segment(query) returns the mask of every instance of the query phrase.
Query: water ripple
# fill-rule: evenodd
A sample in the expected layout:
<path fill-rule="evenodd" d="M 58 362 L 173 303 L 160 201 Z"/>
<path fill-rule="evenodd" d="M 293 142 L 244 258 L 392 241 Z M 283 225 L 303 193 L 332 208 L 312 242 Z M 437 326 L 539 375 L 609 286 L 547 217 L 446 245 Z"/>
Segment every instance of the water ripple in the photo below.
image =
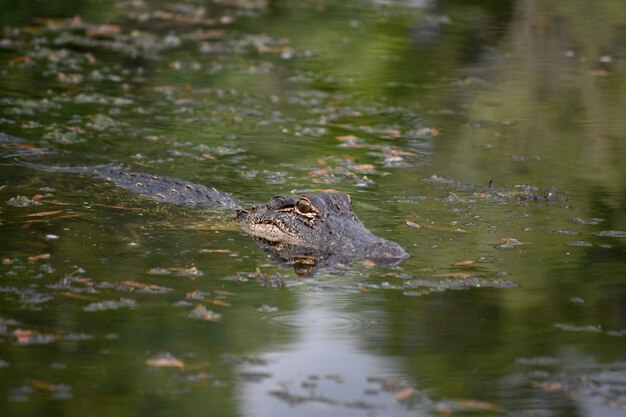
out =
<path fill-rule="evenodd" d="M 334 333 L 356 333 L 371 329 L 386 324 L 386 320 L 378 312 L 361 312 L 357 313 L 337 312 L 331 312 L 323 310 L 305 310 L 301 312 L 278 312 L 261 315 L 260 320 L 270 327 L 283 330 L 294 330 L 303 329 Z"/>

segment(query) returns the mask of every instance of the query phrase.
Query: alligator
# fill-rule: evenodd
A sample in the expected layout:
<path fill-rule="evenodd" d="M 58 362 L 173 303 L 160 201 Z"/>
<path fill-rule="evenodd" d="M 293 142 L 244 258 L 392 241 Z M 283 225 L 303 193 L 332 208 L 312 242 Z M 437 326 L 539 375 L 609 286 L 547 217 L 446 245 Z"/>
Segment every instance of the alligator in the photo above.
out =
<path fill-rule="evenodd" d="M 368 260 L 376 264 L 394 265 L 408 256 L 407 252 L 396 243 L 379 237 L 370 232 L 353 212 L 350 195 L 339 192 L 325 192 L 275 196 L 266 203 L 244 208 L 230 195 L 212 188 L 169 177 L 137 172 L 129 172 L 112 166 L 68 167 L 48 166 L 22 162 L 17 165 L 41 171 L 86 174 L 108 181 L 119 187 L 163 203 L 199 209 L 222 209 L 234 211 L 236 221 L 268 253 L 280 261 L 291 264 L 299 275 L 311 275 L 321 267 L 347 264 L 356 259 Z"/>

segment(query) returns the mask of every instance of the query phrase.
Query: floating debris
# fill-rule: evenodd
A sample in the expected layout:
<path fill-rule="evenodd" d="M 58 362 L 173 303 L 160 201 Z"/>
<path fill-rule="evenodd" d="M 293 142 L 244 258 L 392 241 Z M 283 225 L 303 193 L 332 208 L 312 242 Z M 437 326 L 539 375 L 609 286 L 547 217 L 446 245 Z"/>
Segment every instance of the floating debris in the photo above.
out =
<path fill-rule="evenodd" d="M 416 279 L 405 281 L 402 286 L 406 289 L 416 289 L 431 292 L 439 292 L 449 290 L 461 290 L 471 288 L 516 288 L 518 285 L 511 281 L 502 279 L 492 278 L 494 279 L 480 278 L 472 275 L 456 273 L 453 277 L 448 277 L 441 279 L 434 279 L 430 280 L 424 279 Z M 404 294 L 414 296 L 423 294 L 412 294 Z"/>
<path fill-rule="evenodd" d="M 210 295 L 210 294 L 199 290 L 196 290 L 186 293 L 185 298 L 188 300 L 201 300 Z"/>
<path fill-rule="evenodd" d="M 219 321 L 222 316 L 220 313 L 213 312 L 212 310 L 208 310 L 204 305 L 198 304 L 194 309 L 190 311 L 188 316 L 191 318 L 203 320 L 208 321 Z"/>
<path fill-rule="evenodd" d="M 182 360 L 174 356 L 170 353 L 160 353 L 146 360 L 146 364 L 151 367 L 162 368 L 184 368 L 185 364 Z"/>
<path fill-rule="evenodd" d="M 95 337 L 93 335 L 84 333 L 69 333 L 61 337 L 63 340 L 72 341 L 82 341 L 91 340 Z"/>
<path fill-rule="evenodd" d="M 485 263 L 485 260 L 483 259 L 468 259 L 464 260 L 458 261 L 453 264 L 455 266 L 469 266 L 473 265 L 477 263 Z"/>
<path fill-rule="evenodd" d="M 344 407 L 350 409 L 356 409 L 369 410 L 382 408 L 382 406 L 361 401 L 342 401 L 323 395 L 312 393 L 305 395 L 291 393 L 288 391 L 275 391 L 269 391 L 269 395 L 273 396 L 283 401 L 292 406 L 307 403 L 318 403 L 327 406 Z"/>
<path fill-rule="evenodd" d="M 626 374 L 623 363 L 582 364 L 577 362 L 576 364 L 561 366 L 553 372 L 548 372 L 544 368 L 539 372 L 530 373 L 532 386 L 551 393 L 561 392 L 570 401 L 574 401 L 580 405 L 584 404 L 588 406 L 592 404 L 598 404 L 613 410 L 620 410 L 615 413 L 605 411 L 609 414 L 621 415 L 626 409 Z"/>
<path fill-rule="evenodd" d="M 233 252 L 232 250 L 226 249 L 202 249 L 198 252 L 203 253 L 219 253 L 232 254 Z"/>
<path fill-rule="evenodd" d="M 168 275 L 172 272 L 169 269 L 165 268 L 152 268 L 146 272 L 149 274 L 154 275 Z"/>
<path fill-rule="evenodd" d="M 553 357 L 541 356 L 536 356 L 538 357 L 518 358 L 515 362 L 522 365 L 533 366 L 555 366 L 560 364 L 562 362 L 558 359 Z"/>
<path fill-rule="evenodd" d="M 179 307 L 189 307 L 193 305 L 194 304 L 189 301 L 185 300 L 179 300 L 177 301 L 172 303 L 172 306 Z"/>
<path fill-rule="evenodd" d="M 137 306 L 137 302 L 133 299 L 126 299 L 122 298 L 118 301 L 112 300 L 108 300 L 100 302 L 92 303 L 83 308 L 84 311 L 92 312 L 99 311 L 112 310 L 116 310 L 122 308 L 134 308 Z"/>
<path fill-rule="evenodd" d="M 601 218 L 582 219 L 584 218 L 575 217 L 570 220 L 574 223 L 581 225 L 595 225 L 599 224 L 605 220 Z"/>
<path fill-rule="evenodd" d="M 36 200 L 23 196 L 17 196 L 9 199 L 6 203 L 8 205 L 16 207 L 25 207 L 41 205 L 42 203 Z"/>
<path fill-rule="evenodd" d="M 409 226 L 414 228 L 419 229 L 422 227 L 421 225 L 410 220 L 405 220 L 405 223 Z"/>
<path fill-rule="evenodd" d="M 551 234 L 564 235 L 577 235 L 580 233 L 578 232 L 569 230 L 558 229 L 550 231 Z"/>
<path fill-rule="evenodd" d="M 626 231 L 620 230 L 606 230 L 598 232 L 594 235 L 598 236 L 603 237 L 626 238 Z"/>
<path fill-rule="evenodd" d="M 600 333 L 602 330 L 600 326 L 591 325 L 587 325 L 579 326 L 565 324 L 557 323 L 553 326 L 565 331 L 574 332 L 585 332 Z"/>
<path fill-rule="evenodd" d="M 68 385 L 60 383 L 59 384 L 55 384 L 44 381 L 38 380 L 30 380 L 32 387 L 42 390 L 51 392 L 54 399 L 59 400 L 69 400 L 73 398 L 72 388 Z"/>
<path fill-rule="evenodd" d="M 379 174 L 371 164 L 356 164 L 352 158 L 332 157 L 318 160 L 324 167 L 308 171 L 308 173 L 314 183 L 322 183 L 326 184 L 345 181 L 353 181 L 356 186 L 363 187 L 373 184 L 375 182 L 367 175 Z"/>
<path fill-rule="evenodd" d="M 568 246 L 577 247 L 589 247 L 593 246 L 593 244 L 589 242 L 580 240 L 578 241 L 568 242 L 567 244 Z"/>
<path fill-rule="evenodd" d="M 503 243 L 495 246 L 496 249 L 507 250 L 513 249 L 517 246 L 523 245 L 526 244 L 522 242 L 518 239 L 514 237 L 507 237 L 502 239 Z"/>
<path fill-rule="evenodd" d="M 439 402 L 435 406 L 435 411 L 441 415 L 449 415 L 455 412 L 465 412 L 469 411 L 480 412 L 478 411 L 497 413 L 501 413 L 504 409 L 498 404 L 486 401 L 481 401 L 477 400 L 460 398 L 460 399 L 447 400 Z"/>
<path fill-rule="evenodd" d="M 41 334 L 35 331 L 28 330 L 22 329 L 15 329 L 12 333 L 14 340 L 14 344 L 20 346 L 43 345 L 51 343 L 56 340 L 57 337 L 55 335 L 45 334 Z"/>
<path fill-rule="evenodd" d="M 170 268 L 171 271 L 175 272 L 179 276 L 195 278 L 203 275 L 203 272 L 198 269 L 194 266 L 190 268 Z"/>
<path fill-rule="evenodd" d="M 27 258 L 29 262 L 35 262 L 43 260 L 47 260 L 51 257 L 50 253 L 44 253 L 42 254 L 30 256 Z"/>
<path fill-rule="evenodd" d="M 26 289 L 19 292 L 20 299 L 20 303 L 27 305 L 37 305 L 46 303 L 54 298 L 52 295 L 38 292 L 33 289 Z"/>
<path fill-rule="evenodd" d="M 53 211 L 47 211 L 34 213 L 28 214 L 27 213 L 26 217 L 43 217 L 50 216 L 58 214 L 62 212 L 61 210 L 55 210 Z"/>
<path fill-rule="evenodd" d="M 401 391 L 396 394 L 395 397 L 396 401 L 405 401 L 411 398 L 415 395 L 415 390 L 411 387 L 407 387 Z"/>
<path fill-rule="evenodd" d="M 170 288 L 161 286 L 153 284 L 147 284 L 136 281 L 130 280 L 120 282 L 121 286 L 130 288 L 136 291 L 148 293 L 165 293 L 173 290 Z"/>

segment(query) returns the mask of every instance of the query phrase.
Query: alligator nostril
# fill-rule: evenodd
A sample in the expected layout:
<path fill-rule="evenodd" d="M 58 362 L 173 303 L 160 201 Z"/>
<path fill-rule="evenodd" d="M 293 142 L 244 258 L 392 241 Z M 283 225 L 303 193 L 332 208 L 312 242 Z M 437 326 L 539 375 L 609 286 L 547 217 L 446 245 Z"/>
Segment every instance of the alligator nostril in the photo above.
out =
<path fill-rule="evenodd" d="M 236 215 L 236 219 L 239 220 L 244 219 L 250 213 L 246 210 L 242 209 L 241 210 L 237 210 Z"/>

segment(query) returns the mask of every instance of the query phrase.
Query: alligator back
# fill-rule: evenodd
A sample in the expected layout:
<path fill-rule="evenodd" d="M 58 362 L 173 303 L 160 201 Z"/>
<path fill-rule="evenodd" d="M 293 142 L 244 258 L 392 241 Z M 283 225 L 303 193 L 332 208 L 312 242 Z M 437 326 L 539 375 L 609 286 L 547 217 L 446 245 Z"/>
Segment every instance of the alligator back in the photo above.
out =
<path fill-rule="evenodd" d="M 98 178 L 112 182 L 117 186 L 164 203 L 197 208 L 213 208 L 234 209 L 240 206 L 228 195 L 215 189 L 173 178 L 154 175 L 144 173 L 126 172 L 114 169 L 98 169 L 94 172 Z"/>
<path fill-rule="evenodd" d="M 19 163 L 18 165 L 42 171 L 64 173 L 86 174 L 112 182 L 116 186 L 155 200 L 160 202 L 182 206 L 198 208 L 237 209 L 239 205 L 230 195 L 208 187 L 169 177 L 154 175 L 145 173 L 129 172 L 111 165 L 99 166 L 86 166 L 70 167 L 50 166 L 28 163 Z"/>

